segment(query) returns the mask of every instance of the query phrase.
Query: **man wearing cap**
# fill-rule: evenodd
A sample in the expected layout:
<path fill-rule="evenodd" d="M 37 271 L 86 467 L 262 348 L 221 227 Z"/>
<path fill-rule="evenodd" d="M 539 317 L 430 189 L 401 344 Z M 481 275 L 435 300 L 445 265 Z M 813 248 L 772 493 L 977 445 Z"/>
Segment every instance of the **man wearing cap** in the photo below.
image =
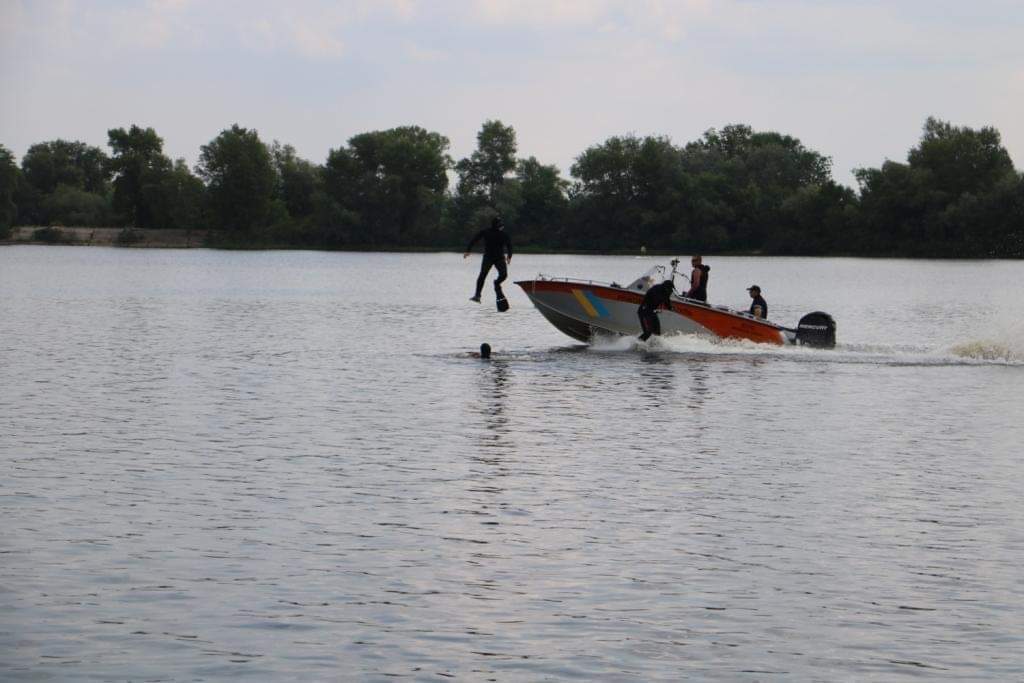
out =
<path fill-rule="evenodd" d="M 484 239 L 484 253 L 474 295 L 470 300 L 479 303 L 484 282 L 492 266 L 497 269 L 498 277 L 495 281 L 495 291 L 500 293 L 500 285 L 507 277 L 506 263 L 510 263 L 512 256 L 512 248 L 508 235 L 503 231 L 504 225 L 500 217 L 496 217 L 492 219 L 491 227 L 480 231 L 471 240 L 465 250 L 464 259 L 468 257 L 474 245 L 480 240 Z M 507 251 L 507 261 L 505 255 Z"/>
<path fill-rule="evenodd" d="M 753 285 L 747 289 L 751 297 L 752 301 L 749 312 L 753 317 L 761 319 L 767 319 L 768 306 L 765 300 L 761 295 L 761 291 L 759 285 Z"/>

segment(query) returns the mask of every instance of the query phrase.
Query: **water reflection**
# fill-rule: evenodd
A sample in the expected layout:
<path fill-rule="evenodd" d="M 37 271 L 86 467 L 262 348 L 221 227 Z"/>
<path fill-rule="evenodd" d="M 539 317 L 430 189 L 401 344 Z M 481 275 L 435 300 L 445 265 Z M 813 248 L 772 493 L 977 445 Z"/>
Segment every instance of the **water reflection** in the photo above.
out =
<path fill-rule="evenodd" d="M 487 458 L 492 458 L 508 451 L 514 447 L 514 442 L 510 437 L 510 422 L 507 412 L 507 407 L 510 379 L 510 372 L 507 360 L 493 359 L 482 360 L 477 376 L 478 399 L 475 403 L 473 411 L 484 427 L 479 436 L 479 446 L 483 452 L 491 451 Z"/>
<path fill-rule="evenodd" d="M 703 362 L 694 362 L 689 365 L 690 377 L 690 385 L 688 407 L 697 410 L 701 409 L 710 395 L 710 390 L 708 376 L 708 370 L 706 366 Z"/>
<path fill-rule="evenodd" d="M 1021 516 L 1022 368 L 955 358 L 953 364 L 893 365 L 938 329 L 925 319 L 896 315 L 941 288 L 947 270 L 981 266 L 802 261 L 800 290 L 842 308 L 850 343 L 885 344 L 885 357 L 871 350 L 815 352 L 672 340 L 650 353 L 625 345 L 593 350 L 560 338 L 514 291 L 512 311 L 498 315 L 454 297 L 466 280 L 445 255 L 188 252 L 19 247 L 0 254 L 0 364 L 0 519 L 0 678 L 309 680 L 342 670 L 349 679 L 588 680 L 884 679 L 1021 680 L 1024 662 L 1011 646 L 1020 621 Z M 993 324 L 974 303 L 997 291 L 1017 322 L 1022 265 L 986 266 L 945 300 L 952 321 L 972 315 L 961 342 Z M 636 270 L 633 259 L 523 256 L 547 271 L 609 275 Z M 499 340 L 503 351 L 489 362 L 465 356 L 482 339 Z M 757 262 L 789 278 L 794 265 L 766 259 Z M 408 302 L 378 316 L 382 300 Z M 862 281 L 901 284 L 864 291 Z"/>
<path fill-rule="evenodd" d="M 656 408 L 664 404 L 672 398 L 674 391 L 675 370 L 673 361 L 668 354 L 648 353 L 639 356 L 639 366 L 638 386 L 642 395 L 647 399 L 649 407 Z"/>

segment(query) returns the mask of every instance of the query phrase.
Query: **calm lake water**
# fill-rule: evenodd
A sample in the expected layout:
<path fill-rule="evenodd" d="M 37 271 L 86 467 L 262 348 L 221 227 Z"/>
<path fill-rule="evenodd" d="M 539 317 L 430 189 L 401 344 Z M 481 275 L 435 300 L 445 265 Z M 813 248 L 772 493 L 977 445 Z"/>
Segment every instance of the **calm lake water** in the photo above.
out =
<path fill-rule="evenodd" d="M 1024 263 L 709 257 L 711 301 L 745 308 L 747 285 L 760 284 L 777 320 L 790 325 L 811 309 L 829 310 L 838 321 L 840 346 L 833 352 L 673 338 L 642 349 L 627 341 L 589 348 L 559 334 L 511 284 L 509 313 L 496 313 L 489 289 L 482 306 L 468 302 L 478 263 L 455 254 L 408 255 L 284 252 L 163 251 L 24 246 L 0 248 L 0 672 L 2 680 L 611 680 L 1022 680 L 1024 669 Z M 659 259 L 519 255 L 512 262 L 512 279 L 544 273 L 626 282 Z M 496 349 L 491 363 L 468 355 L 485 340 Z"/>

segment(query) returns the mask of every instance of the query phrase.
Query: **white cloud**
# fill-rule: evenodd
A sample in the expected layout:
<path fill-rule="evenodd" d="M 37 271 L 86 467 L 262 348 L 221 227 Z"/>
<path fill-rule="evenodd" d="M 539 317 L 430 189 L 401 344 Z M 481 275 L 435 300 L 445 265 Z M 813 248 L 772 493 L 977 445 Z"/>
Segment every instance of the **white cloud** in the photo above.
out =
<path fill-rule="evenodd" d="M 16 37 L 26 29 L 27 19 L 25 5 L 21 2 L 0 2 L 0 41 L 7 45 L 14 41 Z"/>
<path fill-rule="evenodd" d="M 549 27 L 555 25 L 584 25 L 593 24 L 607 17 L 613 5 L 606 0 L 478 0 L 471 5 L 470 17 L 486 24 L 499 25 L 524 25 L 540 27 Z"/>
<path fill-rule="evenodd" d="M 280 11 L 270 11 L 257 14 L 235 28 L 239 42 L 248 50 L 256 52 L 288 52 L 310 59 L 336 59 L 345 55 L 345 42 L 341 39 L 346 23 L 346 17 L 330 13 L 311 17 L 294 13 L 283 7 Z"/>
<path fill-rule="evenodd" d="M 630 5 L 632 18 L 638 27 L 644 32 L 671 42 L 677 42 L 687 37 L 693 30 L 712 16 L 712 7 L 709 0 L 648 0 Z"/>
<path fill-rule="evenodd" d="M 332 60 L 344 57 L 346 53 L 347 35 L 369 20 L 376 18 L 406 22 L 413 20 L 417 14 L 418 4 L 415 0 L 361 0 L 343 3 L 316 0 L 286 5 L 276 2 L 257 2 L 245 4 L 243 12 L 253 18 L 242 24 L 240 39 L 249 49 L 287 52 L 311 59 Z"/>
<path fill-rule="evenodd" d="M 425 63 L 436 63 L 444 61 L 448 59 L 450 54 L 442 50 L 427 48 L 417 44 L 411 43 L 406 46 L 406 53 L 409 59 L 414 62 Z"/>
<path fill-rule="evenodd" d="M 680 144 L 696 138 L 708 127 L 740 122 L 797 135 L 808 145 L 835 158 L 835 177 L 849 183 L 848 169 L 906 156 L 928 114 L 969 126 L 995 125 L 1019 167 L 1024 155 L 1024 43 L 1016 39 L 1024 20 L 1024 10 L 1017 4 L 918 2 L 737 2 L 701 0 L 361 0 L 335 1 L 195 0 L 21 2 L 0 0 L 0 77 L 9 96 L 0 100 L 0 140 L 21 154 L 31 143 L 59 136 L 103 144 L 107 127 L 135 123 L 155 126 L 175 155 L 192 153 L 233 120 L 294 145 L 316 162 L 352 134 L 412 122 L 450 136 L 456 157 L 472 150 L 481 121 L 497 117 L 517 128 L 522 152 L 566 169 L 575 155 L 615 133 L 667 134 Z"/>
<path fill-rule="evenodd" d="M 326 27 L 314 21 L 297 19 L 290 22 L 288 29 L 290 34 L 291 44 L 301 55 L 310 58 L 337 58 L 344 55 L 344 43 L 339 36 L 341 26 Z"/>
<path fill-rule="evenodd" d="M 470 6 L 469 19 L 490 26 L 520 26 L 535 29 L 591 28 L 602 32 L 627 31 L 640 31 L 662 39 L 677 40 L 683 37 L 693 20 L 705 17 L 711 12 L 710 0 L 633 0 L 629 2 L 617 2 L 613 0 L 477 0 Z"/>
<path fill-rule="evenodd" d="M 84 50 L 149 52 L 156 53 L 171 49 L 176 51 L 224 46 L 233 42 L 244 49 L 259 52 L 280 52 L 318 60 L 338 59 L 346 54 L 346 35 L 372 20 L 407 23 L 416 19 L 420 6 L 417 0 L 354 0 L 342 3 L 319 0 L 285 4 L 268 0 L 221 0 L 212 4 L 192 0 L 154 0 L 116 5 L 70 0 L 35 5 L 0 0 L 0 35 L 8 45 L 17 38 L 29 49 L 39 49 L 46 44 L 55 44 L 70 52 Z"/>
<path fill-rule="evenodd" d="M 149 2 L 127 6 L 112 13 L 105 27 L 111 38 L 126 47 L 141 50 L 158 50 L 166 48 L 172 43 L 189 42 L 195 38 L 195 34 L 189 30 L 188 14 L 194 3 L 190 0 L 150 0 Z M 90 12 L 89 8 L 81 8 L 83 14 Z M 101 28 L 103 21 L 100 17 Z"/>

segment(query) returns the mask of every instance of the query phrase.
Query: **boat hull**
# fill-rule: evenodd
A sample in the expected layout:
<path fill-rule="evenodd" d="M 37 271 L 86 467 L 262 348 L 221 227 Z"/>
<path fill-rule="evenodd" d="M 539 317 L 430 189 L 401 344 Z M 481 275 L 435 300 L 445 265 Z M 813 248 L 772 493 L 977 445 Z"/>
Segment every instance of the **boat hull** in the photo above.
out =
<path fill-rule="evenodd" d="M 544 317 L 555 327 L 572 338 L 586 342 L 601 334 L 635 336 L 641 331 L 637 310 L 643 298 L 642 294 L 624 288 L 596 283 L 569 280 L 538 279 L 517 282 Z M 761 343 L 784 344 L 791 340 L 791 331 L 769 322 L 756 319 L 746 314 L 685 299 L 673 297 L 671 310 L 663 310 L 659 314 L 663 335 L 682 334 L 695 334 L 716 338 L 744 339 Z"/>

